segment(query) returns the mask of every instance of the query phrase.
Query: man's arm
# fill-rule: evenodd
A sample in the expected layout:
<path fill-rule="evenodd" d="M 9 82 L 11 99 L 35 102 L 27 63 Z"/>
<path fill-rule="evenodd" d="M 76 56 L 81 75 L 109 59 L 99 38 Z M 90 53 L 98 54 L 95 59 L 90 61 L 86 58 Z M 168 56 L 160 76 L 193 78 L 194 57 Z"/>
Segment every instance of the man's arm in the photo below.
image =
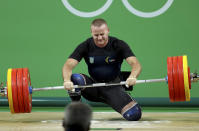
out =
<path fill-rule="evenodd" d="M 126 59 L 127 62 L 131 67 L 132 68 L 131 73 L 128 78 L 127 77 L 126 83 L 128 86 L 135 85 L 136 84 L 136 80 L 139 75 L 141 72 L 142 68 L 139 62 L 136 58 L 137 57 L 132 56 L 127 58 Z"/>
<path fill-rule="evenodd" d="M 71 81 L 72 70 L 74 69 L 79 62 L 76 60 L 72 58 L 69 58 L 65 63 L 63 67 L 62 72 L 64 83 L 64 85 L 65 89 L 70 90 L 73 88 L 73 83 Z"/>

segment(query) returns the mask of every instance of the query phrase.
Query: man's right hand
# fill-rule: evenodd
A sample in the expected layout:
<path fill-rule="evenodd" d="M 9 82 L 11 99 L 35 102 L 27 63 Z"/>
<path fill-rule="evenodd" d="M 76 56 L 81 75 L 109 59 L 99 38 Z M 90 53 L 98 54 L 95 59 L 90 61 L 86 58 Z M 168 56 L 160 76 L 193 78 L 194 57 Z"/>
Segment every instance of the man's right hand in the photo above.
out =
<path fill-rule="evenodd" d="M 66 90 L 70 90 L 74 89 L 74 85 L 73 82 L 69 81 L 64 81 L 63 86 L 64 84 L 64 87 Z"/>

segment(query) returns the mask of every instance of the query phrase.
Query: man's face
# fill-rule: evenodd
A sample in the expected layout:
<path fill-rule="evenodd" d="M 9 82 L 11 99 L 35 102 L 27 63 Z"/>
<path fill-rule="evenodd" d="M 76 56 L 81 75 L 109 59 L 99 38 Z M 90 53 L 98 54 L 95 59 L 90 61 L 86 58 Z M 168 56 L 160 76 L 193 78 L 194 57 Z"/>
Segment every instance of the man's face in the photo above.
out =
<path fill-rule="evenodd" d="M 96 45 L 96 46 L 101 47 L 105 47 L 106 46 L 108 42 L 108 38 L 109 30 L 106 24 L 102 24 L 104 25 L 99 26 L 101 27 L 95 26 L 92 25 L 91 28 L 91 33 L 93 38 Z"/>

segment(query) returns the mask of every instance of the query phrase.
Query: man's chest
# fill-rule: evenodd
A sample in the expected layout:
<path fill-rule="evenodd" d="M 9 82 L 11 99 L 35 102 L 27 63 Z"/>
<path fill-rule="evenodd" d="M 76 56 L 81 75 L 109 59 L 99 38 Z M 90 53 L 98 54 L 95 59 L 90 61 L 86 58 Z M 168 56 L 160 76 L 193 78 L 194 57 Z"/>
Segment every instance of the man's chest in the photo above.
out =
<path fill-rule="evenodd" d="M 85 60 L 87 64 L 92 65 L 103 65 L 114 64 L 120 62 L 121 60 L 120 54 L 115 50 L 92 50 L 94 51 L 89 51 L 85 57 Z"/>

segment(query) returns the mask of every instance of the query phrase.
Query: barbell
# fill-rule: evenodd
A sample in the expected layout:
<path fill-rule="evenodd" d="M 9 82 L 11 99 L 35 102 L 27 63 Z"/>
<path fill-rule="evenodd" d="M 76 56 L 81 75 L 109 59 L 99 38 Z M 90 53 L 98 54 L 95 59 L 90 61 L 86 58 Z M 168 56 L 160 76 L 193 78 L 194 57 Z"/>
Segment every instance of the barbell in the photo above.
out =
<path fill-rule="evenodd" d="M 39 88 L 32 88 L 29 70 L 28 68 L 9 68 L 7 72 L 7 87 L 3 87 L 3 85 L 1 85 L 0 91 L 1 95 L 6 96 L 7 96 L 9 105 L 10 111 L 12 114 L 17 113 L 30 113 L 32 108 L 32 91 L 53 90 L 64 89 L 64 87 L 62 86 L 47 87 Z M 196 82 L 199 78 L 199 76 L 195 73 L 190 73 L 190 69 L 188 66 L 188 62 L 186 54 L 185 56 L 181 56 L 167 57 L 167 77 L 158 79 L 138 80 L 137 79 L 136 84 L 142 83 L 157 82 L 164 82 L 168 83 L 169 97 L 171 102 L 184 101 L 190 101 L 190 96 L 191 82 Z M 124 85 L 127 83 L 124 81 L 119 82 L 121 83 L 96 83 L 89 85 L 74 85 L 74 88 L 83 88 L 98 87 L 111 86 L 120 85 Z"/>

